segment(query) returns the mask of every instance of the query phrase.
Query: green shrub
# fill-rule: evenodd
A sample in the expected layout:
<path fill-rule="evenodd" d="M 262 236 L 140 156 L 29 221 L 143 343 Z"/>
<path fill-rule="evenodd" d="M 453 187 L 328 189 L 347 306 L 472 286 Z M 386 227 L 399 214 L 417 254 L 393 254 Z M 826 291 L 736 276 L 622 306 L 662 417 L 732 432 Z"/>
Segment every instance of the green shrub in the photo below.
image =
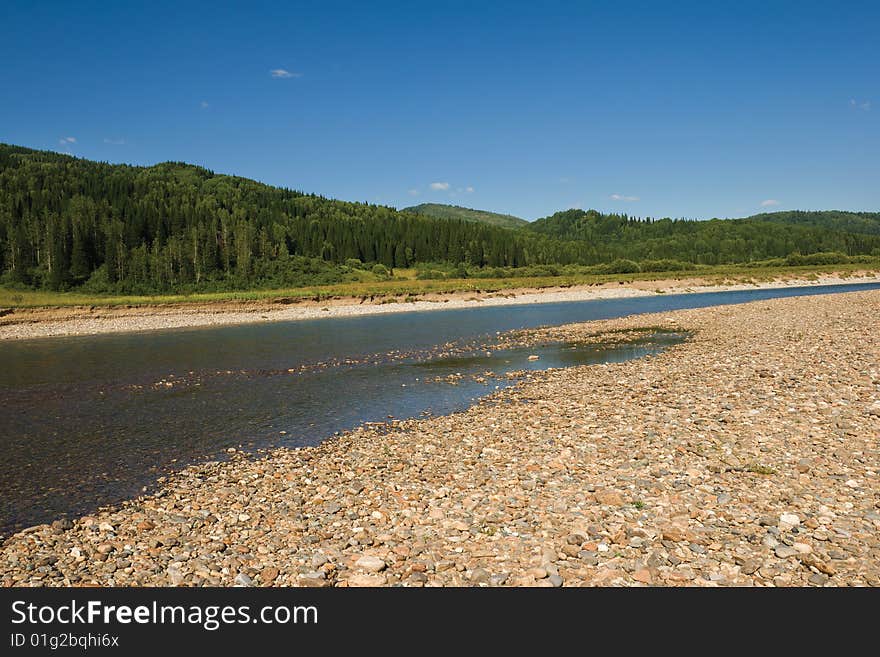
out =
<path fill-rule="evenodd" d="M 416 278 L 419 280 L 443 280 L 447 278 L 447 273 L 433 269 L 419 269 L 417 271 Z"/>
<path fill-rule="evenodd" d="M 612 274 L 621 274 L 638 273 L 642 271 L 638 263 L 634 261 L 625 259 L 618 259 L 602 267 L 605 269 L 603 273 Z"/>
<path fill-rule="evenodd" d="M 658 260 L 644 260 L 639 263 L 640 269 L 643 272 L 689 271 L 698 267 L 693 263 L 670 259 L 662 259 Z"/>
<path fill-rule="evenodd" d="M 849 262 L 849 257 L 845 254 L 838 252 L 820 252 L 806 255 L 802 255 L 798 253 L 791 254 L 785 260 L 786 265 L 791 266 L 818 265 L 842 264 Z"/>

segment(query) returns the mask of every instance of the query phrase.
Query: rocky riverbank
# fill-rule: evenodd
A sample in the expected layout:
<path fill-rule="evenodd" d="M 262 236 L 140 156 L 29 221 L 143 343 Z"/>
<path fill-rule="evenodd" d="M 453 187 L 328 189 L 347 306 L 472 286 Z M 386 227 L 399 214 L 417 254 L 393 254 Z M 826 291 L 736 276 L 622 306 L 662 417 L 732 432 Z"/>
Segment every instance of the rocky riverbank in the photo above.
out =
<path fill-rule="evenodd" d="M 740 282 L 720 284 L 701 278 L 670 279 L 535 289 L 511 289 L 494 292 L 477 291 L 426 294 L 372 299 L 335 298 L 320 301 L 283 298 L 275 300 L 154 305 L 24 308 L 0 308 L 0 340 L 131 332 L 313 319 L 488 306 L 502 306 L 622 298 L 667 294 L 701 293 L 756 289 L 880 282 L 880 272 L 862 271 L 845 276 L 832 274 L 800 278 L 796 275 L 763 282 Z"/>
<path fill-rule="evenodd" d="M 654 326 L 689 331 L 692 339 L 658 356 L 623 363 L 543 371 L 457 415 L 360 429 L 312 448 L 276 451 L 257 457 L 235 453 L 229 462 L 201 464 L 168 477 L 159 493 L 83 518 L 36 527 L 9 538 L 0 549 L 0 582 L 4 585 L 147 585 L 408 586 L 751 585 L 880 586 L 880 291 L 773 300 L 572 325 L 534 332 L 534 339 L 575 341 L 600 332 Z"/>

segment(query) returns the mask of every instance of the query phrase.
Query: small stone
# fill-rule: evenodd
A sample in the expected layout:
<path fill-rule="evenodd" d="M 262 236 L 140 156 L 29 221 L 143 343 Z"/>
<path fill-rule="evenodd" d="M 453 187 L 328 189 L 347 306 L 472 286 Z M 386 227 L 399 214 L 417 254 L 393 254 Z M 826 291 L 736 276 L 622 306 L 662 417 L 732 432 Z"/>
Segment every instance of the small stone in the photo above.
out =
<path fill-rule="evenodd" d="M 274 567 L 265 567 L 260 573 L 260 580 L 262 584 L 266 585 L 270 584 L 275 581 L 279 574 L 279 570 Z"/>
<path fill-rule="evenodd" d="M 106 532 L 115 532 L 115 529 L 113 525 L 107 522 L 101 522 L 98 526 L 99 531 Z"/>
<path fill-rule="evenodd" d="M 751 575 L 755 573 L 763 565 L 763 561 L 758 558 L 751 558 L 742 563 L 740 568 L 740 572 L 746 575 Z"/>
<path fill-rule="evenodd" d="M 234 581 L 235 586 L 242 587 L 249 587 L 253 586 L 253 580 L 247 574 L 243 573 L 238 573 L 235 578 Z"/>
<path fill-rule="evenodd" d="M 595 498 L 600 504 L 610 506 L 621 506 L 624 504 L 624 500 L 619 492 L 607 489 L 595 493 Z"/>
<path fill-rule="evenodd" d="M 578 556 L 582 561 L 588 565 L 593 566 L 598 565 L 598 558 L 596 552 L 586 551 L 579 551 Z"/>
<path fill-rule="evenodd" d="M 786 559 L 794 556 L 798 554 L 798 550 L 792 547 L 783 544 L 779 544 L 775 549 L 775 554 L 778 558 L 782 559 Z"/>
<path fill-rule="evenodd" d="M 322 571 L 310 571 L 298 575 L 298 579 L 310 579 L 321 580 L 326 578 L 326 574 Z"/>
<path fill-rule="evenodd" d="M 148 531 L 154 529 L 156 525 L 152 521 L 148 520 L 144 520 L 139 522 L 136 527 L 138 531 Z"/>
<path fill-rule="evenodd" d="M 374 587 L 381 586 L 387 583 L 387 576 L 380 574 L 354 574 L 347 579 L 349 587 Z"/>
<path fill-rule="evenodd" d="M 490 573 L 486 570 L 480 567 L 478 567 L 471 571 L 470 578 L 471 583 L 475 585 L 484 584 L 488 584 L 490 577 Z"/>
<path fill-rule="evenodd" d="M 836 574 L 836 570 L 832 564 L 822 561 L 815 553 L 799 554 L 799 559 L 804 566 L 808 568 L 814 568 L 824 574 L 829 576 L 833 576 Z"/>
<path fill-rule="evenodd" d="M 554 575 L 550 575 L 548 579 L 554 588 L 562 587 L 563 582 L 563 578 L 557 574 L 552 574 Z"/>
<path fill-rule="evenodd" d="M 819 573 L 813 573 L 809 578 L 810 583 L 820 586 L 826 584 L 829 580 L 829 576 Z"/>
<path fill-rule="evenodd" d="M 381 559 L 375 556 L 369 555 L 364 555 L 357 560 L 355 564 L 357 567 L 368 572 L 374 573 L 378 573 L 386 568 L 386 563 Z"/>
<path fill-rule="evenodd" d="M 546 569 L 541 567 L 536 567 L 528 570 L 527 574 L 532 576 L 535 580 L 540 580 L 548 577 L 548 573 Z"/>
<path fill-rule="evenodd" d="M 184 582 L 185 576 L 181 570 L 175 566 L 170 566 L 167 570 L 167 575 L 173 586 L 178 586 Z"/>
<path fill-rule="evenodd" d="M 579 546 L 575 545 L 566 544 L 561 547 L 561 552 L 568 557 L 577 557 L 580 551 Z"/>
<path fill-rule="evenodd" d="M 780 531 L 788 531 L 797 526 L 799 526 L 801 521 L 798 515 L 790 513 L 783 513 L 780 517 L 777 525 Z"/>
<path fill-rule="evenodd" d="M 653 580 L 650 570 L 646 568 L 643 568 L 636 571 L 632 574 L 633 579 L 639 582 L 647 584 L 651 584 Z"/>
<path fill-rule="evenodd" d="M 686 540 L 686 532 L 681 528 L 674 525 L 669 525 L 662 528 L 662 535 L 663 539 L 668 541 L 679 542 Z"/>

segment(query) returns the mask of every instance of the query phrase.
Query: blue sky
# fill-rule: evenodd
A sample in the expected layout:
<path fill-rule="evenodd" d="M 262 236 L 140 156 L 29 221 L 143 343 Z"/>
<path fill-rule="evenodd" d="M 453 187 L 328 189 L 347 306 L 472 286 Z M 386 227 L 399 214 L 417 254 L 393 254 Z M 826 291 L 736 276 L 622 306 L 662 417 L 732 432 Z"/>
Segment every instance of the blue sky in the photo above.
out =
<path fill-rule="evenodd" d="M 5 0 L 0 38 L 0 141 L 67 152 L 92 159 L 140 164 L 181 160 L 279 185 L 345 199 L 402 206 L 424 202 L 444 202 L 511 213 L 531 219 L 574 206 L 644 216 L 725 217 L 786 208 L 880 210 L 880 2 L 431 2 L 296 2 L 198 3 L 46 2 Z"/>

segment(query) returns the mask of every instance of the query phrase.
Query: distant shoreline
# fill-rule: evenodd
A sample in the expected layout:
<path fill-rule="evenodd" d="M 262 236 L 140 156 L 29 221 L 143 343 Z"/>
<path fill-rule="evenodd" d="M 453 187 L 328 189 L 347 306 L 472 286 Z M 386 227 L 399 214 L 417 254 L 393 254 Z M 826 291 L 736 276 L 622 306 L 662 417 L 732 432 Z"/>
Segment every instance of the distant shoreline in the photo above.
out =
<path fill-rule="evenodd" d="M 30 339 L 48 337 L 78 336 L 286 321 L 479 307 L 517 305 L 651 296 L 657 294 L 703 293 L 742 290 L 880 282 L 880 272 L 866 272 L 847 276 L 828 274 L 807 279 L 795 277 L 756 283 L 714 284 L 699 278 L 644 281 L 536 289 L 532 288 L 514 289 L 488 293 L 458 292 L 447 294 L 426 294 L 413 301 L 365 303 L 360 299 L 343 298 L 320 301 L 306 301 L 280 307 L 274 302 L 228 302 L 122 307 L 76 307 L 16 309 L 0 319 L 0 340 Z"/>

